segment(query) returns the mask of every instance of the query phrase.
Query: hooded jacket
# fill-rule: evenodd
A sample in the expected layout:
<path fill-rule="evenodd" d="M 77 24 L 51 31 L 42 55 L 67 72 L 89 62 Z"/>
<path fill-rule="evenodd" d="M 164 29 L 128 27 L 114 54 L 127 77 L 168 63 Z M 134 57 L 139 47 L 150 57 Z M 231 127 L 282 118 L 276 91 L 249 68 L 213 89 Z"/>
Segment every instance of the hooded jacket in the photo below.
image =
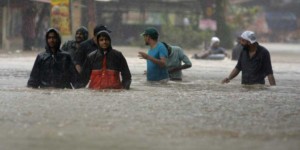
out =
<path fill-rule="evenodd" d="M 74 62 L 75 56 L 76 51 L 77 53 L 78 48 L 76 46 L 76 40 L 70 40 L 66 42 L 66 44 L 65 42 L 61 48 L 62 51 L 64 51 L 68 52 L 71 56 Z M 81 43 L 87 40 L 88 38 L 88 30 L 84 27 L 79 27 L 81 28 L 77 29 L 76 33 L 79 32 L 81 32 L 83 35 L 83 41 Z"/>
<path fill-rule="evenodd" d="M 39 87 L 43 88 L 43 87 L 66 88 L 78 87 L 80 80 L 79 81 L 80 78 L 77 72 L 73 63 L 70 55 L 66 53 L 61 51 L 59 48 L 61 43 L 61 39 L 58 31 L 54 29 L 50 28 L 47 32 L 45 38 L 46 36 L 46 42 L 47 44 L 45 48 L 45 52 L 40 52 L 42 53 L 38 54 L 34 63 L 33 68 L 31 72 L 30 77 L 27 84 L 28 87 L 38 88 Z M 52 51 L 49 46 L 47 39 L 48 36 L 50 32 L 55 33 L 55 34 L 58 41 L 56 47 L 55 45 L 56 52 L 52 52 Z"/>
<path fill-rule="evenodd" d="M 84 62 L 85 62 L 88 55 L 92 52 L 98 49 L 98 45 L 95 43 L 93 38 L 92 38 L 80 43 L 78 50 L 75 52 L 74 57 L 74 61 L 75 65 L 78 65 L 83 66 Z M 98 32 L 102 31 L 106 31 L 110 33 L 111 31 L 106 26 L 102 25 L 97 25 L 94 29 L 94 36 L 96 36 Z"/>
<path fill-rule="evenodd" d="M 87 57 L 87 59 L 83 66 L 83 70 L 82 75 L 83 79 L 82 79 L 85 86 L 88 82 L 89 82 L 91 74 L 93 70 L 99 70 L 103 69 L 103 60 L 105 56 L 106 58 L 106 69 L 111 70 L 113 70 L 121 73 L 122 81 L 122 87 L 126 89 L 130 89 L 131 79 L 131 74 L 126 60 L 122 53 L 112 48 L 111 44 L 106 52 L 98 45 L 98 49 L 95 51 L 90 53 Z M 107 31 L 100 31 L 97 35 L 97 42 L 100 37 L 99 35 L 104 32 L 106 32 L 106 37 L 107 35 L 111 43 L 111 39 Z"/>

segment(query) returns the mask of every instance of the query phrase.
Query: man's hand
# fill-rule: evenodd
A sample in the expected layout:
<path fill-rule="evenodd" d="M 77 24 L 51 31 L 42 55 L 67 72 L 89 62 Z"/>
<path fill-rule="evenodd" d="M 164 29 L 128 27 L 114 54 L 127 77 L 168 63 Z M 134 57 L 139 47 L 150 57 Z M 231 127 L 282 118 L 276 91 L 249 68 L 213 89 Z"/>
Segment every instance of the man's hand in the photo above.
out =
<path fill-rule="evenodd" d="M 226 78 L 222 80 L 222 84 L 227 83 L 231 82 L 230 81 L 230 79 L 228 78 Z"/>
<path fill-rule="evenodd" d="M 144 52 L 137 52 L 139 53 L 138 57 L 141 59 L 146 59 L 146 61 L 149 57 L 149 55 Z"/>
<path fill-rule="evenodd" d="M 139 56 L 142 60 L 143 59 L 149 60 L 155 64 L 156 64 L 160 67 L 165 67 L 166 65 L 166 58 L 164 57 L 162 57 L 158 59 L 153 57 L 149 55 L 144 52 L 139 52 L 138 58 Z"/>
<path fill-rule="evenodd" d="M 82 69 L 80 65 L 75 65 L 75 67 L 78 73 L 81 73 Z"/>
<path fill-rule="evenodd" d="M 167 70 L 169 71 L 167 72 L 172 73 L 176 71 L 181 69 L 173 68 L 171 68 Z"/>

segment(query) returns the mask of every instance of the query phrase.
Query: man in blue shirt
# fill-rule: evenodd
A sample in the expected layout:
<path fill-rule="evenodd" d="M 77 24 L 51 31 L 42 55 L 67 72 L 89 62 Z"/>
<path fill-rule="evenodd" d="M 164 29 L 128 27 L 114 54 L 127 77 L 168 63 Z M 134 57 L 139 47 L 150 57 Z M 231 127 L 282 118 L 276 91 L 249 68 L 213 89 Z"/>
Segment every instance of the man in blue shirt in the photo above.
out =
<path fill-rule="evenodd" d="M 257 43 L 259 42 L 256 41 L 256 37 L 253 31 L 246 31 L 241 34 L 240 42 L 243 47 L 243 49 L 238 60 L 238 62 L 236 66 L 232 71 L 229 76 L 222 81 L 222 83 L 227 83 L 238 75 L 241 70 L 242 72 L 242 84 L 250 85 L 251 84 L 265 84 L 265 77 L 268 77 L 269 82 L 271 86 L 277 85 L 276 84 L 275 79 L 273 75 L 273 72 L 271 62 L 270 55 L 267 49 Z"/>
<path fill-rule="evenodd" d="M 158 41 L 158 37 L 159 35 L 156 29 L 152 27 L 145 29 L 145 31 L 141 34 L 144 38 L 145 44 L 150 46 L 150 50 L 149 48 L 147 55 L 145 52 L 139 52 L 139 57 L 142 59 L 146 59 L 147 61 L 147 80 L 150 81 L 160 81 L 165 80 L 167 81 L 169 77 L 168 71 L 166 66 L 166 62 L 168 54 L 167 50 L 163 43 Z"/>

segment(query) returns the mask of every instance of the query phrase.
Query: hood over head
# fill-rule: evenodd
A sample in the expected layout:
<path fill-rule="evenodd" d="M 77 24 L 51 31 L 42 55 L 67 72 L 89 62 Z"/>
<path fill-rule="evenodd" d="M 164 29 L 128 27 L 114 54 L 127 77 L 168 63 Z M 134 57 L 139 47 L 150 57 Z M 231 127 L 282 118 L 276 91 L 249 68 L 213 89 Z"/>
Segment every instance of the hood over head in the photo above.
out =
<path fill-rule="evenodd" d="M 47 38 L 50 32 L 51 33 L 55 33 L 56 37 L 58 40 L 58 42 L 55 48 L 58 50 L 60 49 L 61 41 L 61 37 L 59 31 L 53 28 L 49 28 L 47 32 L 46 33 L 45 37 L 46 41 L 46 51 L 51 51 L 48 43 Z"/>
<path fill-rule="evenodd" d="M 98 41 L 101 36 L 107 37 L 109 39 L 110 43 L 109 48 L 108 46 L 108 51 L 112 49 L 111 43 L 112 43 L 110 35 L 108 31 L 107 30 L 103 30 L 97 33 L 97 44 L 100 50 L 100 51 L 104 51 L 103 50 L 100 46 Z"/>
<path fill-rule="evenodd" d="M 101 31 L 107 31 L 109 33 L 113 32 L 112 31 L 108 29 L 105 25 L 97 25 L 94 29 L 94 36 L 98 36 L 96 35 Z"/>
<path fill-rule="evenodd" d="M 86 27 L 82 26 L 76 30 L 76 34 L 77 32 L 81 32 L 82 33 L 84 37 L 84 41 L 88 39 L 88 33 L 89 35 L 88 30 Z"/>

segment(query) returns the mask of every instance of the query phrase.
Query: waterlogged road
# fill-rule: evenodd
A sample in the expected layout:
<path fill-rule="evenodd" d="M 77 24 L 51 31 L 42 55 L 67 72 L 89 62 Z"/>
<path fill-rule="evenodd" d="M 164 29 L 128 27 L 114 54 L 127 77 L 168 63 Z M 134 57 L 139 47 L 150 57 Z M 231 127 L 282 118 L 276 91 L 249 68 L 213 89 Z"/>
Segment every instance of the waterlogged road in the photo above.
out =
<path fill-rule="evenodd" d="M 110 90 L 100 92 L 86 89 L 70 90 L 41 89 L 39 90 L 29 89 L 25 87 L 31 69 L 35 58 L 35 54 L 2 55 L 0 61 L 0 150 L 97 150 L 101 149 L 110 150 L 187 150 L 210 149 L 215 150 L 228 149 L 232 150 L 249 149 L 280 150 L 286 149 L 293 150 L 300 150 L 300 92 L 299 88 L 300 70 L 300 63 L 295 56 L 299 56 L 300 52 L 290 50 L 286 53 L 275 50 L 276 45 L 271 51 L 274 73 L 278 85 L 274 87 L 264 86 L 240 86 L 240 75 L 226 86 L 219 83 L 226 77 L 237 62 L 228 59 L 220 61 L 198 60 L 191 59 L 194 67 L 184 71 L 184 82 L 170 82 L 166 84 L 155 84 L 147 83 L 143 74 L 145 67 L 145 61 L 137 58 L 137 48 L 119 48 L 126 57 L 133 76 L 132 88 L 128 91 Z M 190 56 L 192 52 L 188 52 Z"/>

